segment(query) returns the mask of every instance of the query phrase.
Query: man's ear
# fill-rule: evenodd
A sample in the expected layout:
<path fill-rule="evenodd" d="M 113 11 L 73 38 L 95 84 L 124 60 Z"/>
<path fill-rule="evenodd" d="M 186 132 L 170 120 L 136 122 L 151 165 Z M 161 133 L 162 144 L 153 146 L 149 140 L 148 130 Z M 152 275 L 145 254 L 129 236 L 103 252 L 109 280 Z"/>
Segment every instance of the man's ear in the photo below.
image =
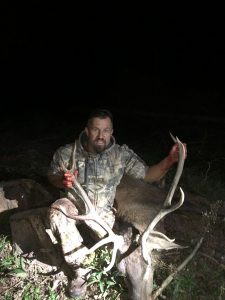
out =
<path fill-rule="evenodd" d="M 86 126 L 84 130 L 86 134 L 88 137 L 88 128 Z"/>

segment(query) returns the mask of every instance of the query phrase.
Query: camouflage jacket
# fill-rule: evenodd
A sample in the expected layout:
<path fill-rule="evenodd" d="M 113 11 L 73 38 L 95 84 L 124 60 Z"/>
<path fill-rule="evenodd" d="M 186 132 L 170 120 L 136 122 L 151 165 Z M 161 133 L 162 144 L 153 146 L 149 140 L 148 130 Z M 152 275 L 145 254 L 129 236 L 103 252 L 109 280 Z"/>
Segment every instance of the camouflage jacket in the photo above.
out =
<path fill-rule="evenodd" d="M 130 149 L 125 145 L 119 146 L 121 145 L 117 145 L 113 136 L 108 146 L 102 153 L 95 155 L 86 151 L 83 146 L 86 138 L 84 130 L 80 135 L 79 139 L 75 141 L 76 145 L 75 161 L 78 172 L 78 179 L 80 183 L 85 190 L 95 206 L 98 213 L 103 217 L 108 216 L 108 218 L 113 205 L 117 186 L 119 183 L 124 173 L 128 174 L 136 178 L 143 179 L 148 168 L 144 161 Z M 67 145 L 60 147 L 55 153 L 52 160 L 49 171 L 50 174 L 61 174 L 62 172 L 59 165 L 60 160 L 63 160 L 65 167 L 71 167 L 71 158 L 73 151 L 74 144 L 67 144 Z M 77 206 L 82 210 L 82 204 L 76 195 Z M 71 198 L 72 195 L 67 191 L 67 197 Z"/>

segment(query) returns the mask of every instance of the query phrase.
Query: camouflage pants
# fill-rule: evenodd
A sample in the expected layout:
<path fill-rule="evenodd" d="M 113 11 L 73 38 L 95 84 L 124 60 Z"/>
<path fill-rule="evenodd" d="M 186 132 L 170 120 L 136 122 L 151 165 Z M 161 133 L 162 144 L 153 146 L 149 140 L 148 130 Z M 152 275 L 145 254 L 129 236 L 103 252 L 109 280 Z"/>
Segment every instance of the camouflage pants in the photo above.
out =
<path fill-rule="evenodd" d="M 61 246 L 62 252 L 66 263 L 72 267 L 77 267 L 85 259 L 87 252 L 87 248 L 83 246 L 83 239 L 76 225 L 78 225 L 81 221 L 74 219 L 70 217 L 75 217 L 80 214 L 78 210 L 72 201 L 66 198 L 62 198 L 55 201 L 51 206 L 49 211 L 49 215 L 50 227 L 53 234 L 58 242 Z M 101 238 L 107 233 L 101 226 L 97 224 L 93 221 L 85 221 L 88 227 L 95 233 L 96 237 Z M 115 220 L 114 214 L 110 211 L 105 215 L 101 216 L 104 221 L 112 228 Z"/>

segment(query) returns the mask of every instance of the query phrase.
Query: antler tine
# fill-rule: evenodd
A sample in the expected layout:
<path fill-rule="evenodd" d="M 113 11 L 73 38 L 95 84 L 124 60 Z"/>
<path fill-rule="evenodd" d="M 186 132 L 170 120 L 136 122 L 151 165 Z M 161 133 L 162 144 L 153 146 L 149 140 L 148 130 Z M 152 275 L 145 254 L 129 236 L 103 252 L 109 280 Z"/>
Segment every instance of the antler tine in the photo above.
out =
<path fill-rule="evenodd" d="M 184 193 L 182 189 L 180 187 L 180 193 L 181 193 L 179 201 L 173 206 L 172 206 L 169 208 L 162 208 L 158 214 L 155 217 L 151 223 L 150 222 L 148 229 L 147 227 L 147 231 L 152 231 L 156 225 L 163 217 L 172 212 L 180 208 L 184 201 Z"/>
<path fill-rule="evenodd" d="M 171 137 L 175 144 L 176 142 L 177 144 L 177 139 L 175 138 L 171 132 L 169 132 L 169 133 Z"/>
<path fill-rule="evenodd" d="M 171 204 L 172 199 L 177 186 L 183 170 L 185 154 L 185 148 L 181 141 L 176 137 L 176 142 L 178 143 L 179 149 L 179 159 L 177 168 L 175 176 L 171 185 L 171 187 L 169 191 L 165 201 L 164 203 L 164 207 L 170 206 Z"/>
<path fill-rule="evenodd" d="M 76 142 L 75 140 L 74 144 L 72 156 L 72 163 L 71 170 L 70 170 L 73 174 L 76 168 L 75 156 L 76 152 Z"/>
<path fill-rule="evenodd" d="M 115 263 L 116 259 L 116 255 L 118 250 L 120 246 L 124 241 L 123 237 L 121 235 L 117 235 L 113 233 L 113 235 L 111 235 L 103 239 L 97 243 L 90 249 L 89 250 L 89 254 L 93 253 L 95 250 L 104 245 L 112 242 L 114 245 L 112 253 L 112 256 L 110 264 L 109 263 L 108 267 L 104 268 L 104 272 L 109 272 L 107 271 L 111 270 Z"/>
<path fill-rule="evenodd" d="M 60 166 L 60 167 L 63 172 L 67 172 L 74 173 L 74 172 L 76 168 L 75 156 L 76 150 L 76 140 L 73 147 L 72 155 L 71 156 L 72 164 L 70 169 L 65 167 L 65 165 L 64 165 L 62 157 L 61 156 L 60 164 L 59 162 Z"/>

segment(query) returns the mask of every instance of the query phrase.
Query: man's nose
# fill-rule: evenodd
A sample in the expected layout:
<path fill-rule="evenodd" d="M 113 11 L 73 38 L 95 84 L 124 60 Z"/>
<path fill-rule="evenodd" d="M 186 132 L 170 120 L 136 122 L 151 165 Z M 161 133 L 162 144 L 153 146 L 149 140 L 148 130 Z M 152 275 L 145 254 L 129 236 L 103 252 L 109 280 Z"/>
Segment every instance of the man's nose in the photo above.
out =
<path fill-rule="evenodd" d="M 103 131 L 99 131 L 98 138 L 103 138 L 104 134 Z"/>

